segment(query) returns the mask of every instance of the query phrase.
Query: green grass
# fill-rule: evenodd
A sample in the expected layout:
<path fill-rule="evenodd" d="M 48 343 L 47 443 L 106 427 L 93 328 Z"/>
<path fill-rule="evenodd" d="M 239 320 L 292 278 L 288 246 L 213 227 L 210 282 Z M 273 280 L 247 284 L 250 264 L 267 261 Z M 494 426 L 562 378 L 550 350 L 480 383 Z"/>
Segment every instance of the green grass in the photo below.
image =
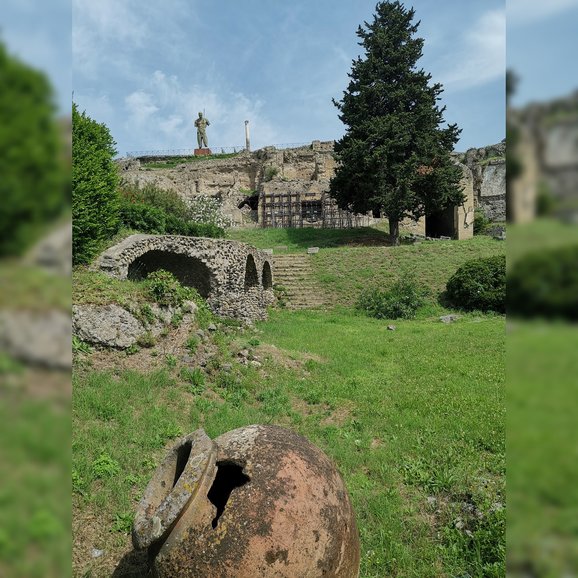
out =
<path fill-rule="evenodd" d="M 354 503 L 362 544 L 362 578 L 393 576 L 503 576 L 503 516 L 504 434 L 504 321 L 502 317 L 468 315 L 448 326 L 430 318 L 396 322 L 396 332 L 386 331 L 386 324 L 339 308 L 332 311 L 273 311 L 268 322 L 259 323 L 257 336 L 216 334 L 219 357 L 209 364 L 203 380 L 182 370 L 177 359 L 164 370 L 150 374 L 77 371 L 75 376 L 73 422 L 73 471 L 77 517 L 97 515 L 105 529 L 96 547 L 119 552 L 128 545 L 128 520 L 153 470 L 174 438 L 202 426 L 212 438 L 234 428 L 253 423 L 278 423 L 301 432 L 331 456 L 342 473 Z M 235 350 L 251 347 L 262 357 L 262 369 L 235 364 Z M 287 351 L 287 364 L 272 356 L 270 344 Z M 86 560 L 79 574 L 93 567 L 93 576 L 99 576 L 99 561 Z M 233 364 L 231 372 L 218 371 L 224 362 Z"/>
<path fill-rule="evenodd" d="M 53 403 L 42 400 L 31 399 L 17 391 L 6 391 L 0 382 L 0 440 L 0 473 L 2 480 L 0 495 L 0 575 L 18 578 L 63 578 L 70 575 L 70 528 L 71 518 L 70 493 L 70 451 L 65 450 L 70 447 L 70 412 L 68 404 Z"/>
<path fill-rule="evenodd" d="M 576 392 L 578 326 L 533 322 L 515 324 L 509 333 L 507 343 L 508 397 L 508 555 L 513 577 L 526 576 L 529 568 L 538 576 L 572 576 L 578 565 L 578 484 L 576 417 L 578 413 L 578 399 Z"/>
<path fill-rule="evenodd" d="M 69 278 L 49 273 L 39 267 L 23 264 L 18 261 L 2 260 L 0 264 L 0 308 L 21 309 L 44 311 L 48 309 L 57 309 L 69 311 L 71 306 L 71 282 Z"/>
<path fill-rule="evenodd" d="M 234 153 L 214 154 L 202 156 L 194 156 L 194 155 L 179 157 L 167 157 L 167 161 L 152 161 L 148 162 L 146 161 L 142 162 L 142 166 L 146 169 L 160 169 L 173 168 L 181 164 L 189 163 L 193 163 L 201 161 L 225 159 L 233 158 L 241 154 L 238 152 Z"/>
<path fill-rule="evenodd" d="M 465 261 L 475 258 L 503 254 L 506 248 L 504 243 L 485 236 L 478 236 L 468 240 L 456 241 L 425 241 L 419 244 L 394 247 L 346 247 L 338 249 L 328 249 L 311 256 L 315 277 L 327 293 L 331 295 L 332 302 L 348 305 L 354 303 L 362 290 L 371 287 L 389 287 L 404 274 L 414 274 L 417 280 L 431 289 L 434 300 L 443 291 L 448 280 Z"/>
<path fill-rule="evenodd" d="M 111 303 L 126 304 L 145 304 L 152 301 L 146 282 L 121 281 L 99 271 L 93 271 L 85 267 L 76 267 L 73 271 L 73 277 L 72 300 L 74 304 L 88 304 L 103 305 Z"/>
<path fill-rule="evenodd" d="M 282 252 L 301 252 L 309 247 L 316 246 L 322 248 L 364 244 L 371 245 L 387 245 L 389 241 L 387 226 L 379 228 L 373 227 L 363 227 L 348 229 L 287 228 L 286 229 L 276 228 L 230 229 L 227 236 L 231 239 L 247 243 L 261 249 L 283 246 L 288 248 Z"/>
<path fill-rule="evenodd" d="M 554 248 L 578 243 L 578 226 L 570 224 L 566 224 L 554 219 L 546 218 L 542 218 L 526 224 L 508 225 L 507 238 L 507 262 L 509 266 L 521 256 L 527 253 L 544 248 Z"/>

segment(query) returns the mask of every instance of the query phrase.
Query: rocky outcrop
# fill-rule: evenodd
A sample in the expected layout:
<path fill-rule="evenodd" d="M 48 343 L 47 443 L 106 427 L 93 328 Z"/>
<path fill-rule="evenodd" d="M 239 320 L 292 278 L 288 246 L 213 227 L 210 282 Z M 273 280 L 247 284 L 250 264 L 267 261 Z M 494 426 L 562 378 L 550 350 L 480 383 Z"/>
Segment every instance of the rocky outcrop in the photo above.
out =
<path fill-rule="evenodd" d="M 506 164 L 505 157 L 507 144 L 503 141 L 498 144 L 480 148 L 473 148 L 455 156 L 472 171 L 475 205 L 483 210 L 486 216 L 492 221 L 506 221 Z"/>
<path fill-rule="evenodd" d="M 69 314 L 58 310 L 36 311 L 13 311 L 5 310 L 0 312 L 0 350 L 29 365 L 41 366 L 53 369 L 66 369 L 71 367 L 71 323 Z"/>

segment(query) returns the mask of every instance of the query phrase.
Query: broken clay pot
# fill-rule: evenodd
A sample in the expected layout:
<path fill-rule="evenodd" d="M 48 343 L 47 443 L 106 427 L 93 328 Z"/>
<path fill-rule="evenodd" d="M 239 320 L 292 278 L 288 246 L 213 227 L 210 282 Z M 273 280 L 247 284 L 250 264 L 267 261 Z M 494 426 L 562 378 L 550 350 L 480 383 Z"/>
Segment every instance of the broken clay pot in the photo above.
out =
<path fill-rule="evenodd" d="M 181 438 L 155 472 L 138 507 L 133 528 L 133 542 L 136 549 L 147 549 L 154 574 L 160 578 L 318 578 L 358 578 L 360 549 L 354 514 L 346 488 L 336 468 L 324 453 L 302 436 L 282 427 L 253 425 L 228 432 L 212 441 L 201 429 Z"/>

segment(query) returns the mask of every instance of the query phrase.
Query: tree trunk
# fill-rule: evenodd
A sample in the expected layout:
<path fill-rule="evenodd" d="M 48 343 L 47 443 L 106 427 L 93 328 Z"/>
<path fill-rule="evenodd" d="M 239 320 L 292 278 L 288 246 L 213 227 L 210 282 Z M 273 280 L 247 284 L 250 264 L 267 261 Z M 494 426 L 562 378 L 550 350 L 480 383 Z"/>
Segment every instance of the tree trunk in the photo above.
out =
<path fill-rule="evenodd" d="M 399 235 L 399 220 L 395 219 L 389 218 L 389 226 L 390 240 L 392 245 L 396 246 L 400 244 Z"/>

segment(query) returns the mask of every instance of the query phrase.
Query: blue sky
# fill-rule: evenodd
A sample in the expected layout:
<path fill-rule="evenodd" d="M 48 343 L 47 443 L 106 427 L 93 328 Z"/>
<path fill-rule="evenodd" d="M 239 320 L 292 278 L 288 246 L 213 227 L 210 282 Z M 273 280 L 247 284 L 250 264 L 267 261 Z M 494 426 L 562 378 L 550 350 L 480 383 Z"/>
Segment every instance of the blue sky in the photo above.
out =
<path fill-rule="evenodd" d="M 544 101 L 569 94 L 578 88 L 578 16 L 578 0 L 508 0 L 507 19 L 507 64 L 519 77 L 517 91 L 512 101 L 514 105 L 519 106 L 532 102 Z"/>
<path fill-rule="evenodd" d="M 340 138 L 345 130 L 330 99 L 340 98 L 347 85 L 351 61 L 360 52 L 355 32 L 359 24 L 372 18 L 375 1 L 295 0 L 286 3 L 251 0 L 212 2 L 197 0 L 165 0 L 161 3 L 136 0 L 73 0 L 73 95 L 81 110 L 110 127 L 121 157 L 129 151 L 191 148 L 196 146 L 193 121 L 202 109 L 212 124 L 208 130 L 209 143 L 213 148 L 244 145 L 244 120 L 250 120 L 252 147 Z M 458 123 L 463 129 L 459 150 L 496 142 L 504 137 L 505 10 L 503 1 L 417 0 L 412 4 L 421 23 L 419 33 L 427 40 L 421 65 L 445 86 L 446 121 Z"/>
<path fill-rule="evenodd" d="M 110 128 L 120 155 L 139 150 L 189 149 L 197 145 L 193 120 L 202 109 L 212 123 L 207 132 L 212 148 L 244 145 L 244 121 L 249 119 L 253 149 L 272 144 L 299 143 L 340 138 L 345 130 L 330 99 L 340 99 L 348 82 L 347 73 L 360 50 L 355 32 L 359 24 L 372 18 L 376 0 L 294 0 L 285 3 L 262 0 L 162 0 L 72 0 L 72 29 L 69 0 L 4 0 L 3 37 L 13 52 L 49 72 L 57 88 L 61 111 L 69 110 L 71 91 L 80 108 Z M 504 137 L 505 0 L 415 0 L 412 4 L 421 23 L 418 34 L 425 38 L 424 56 L 418 64 L 445 86 L 443 102 L 447 106 L 446 121 L 455 122 L 464 130 L 457 150 L 498 142 Z"/>
<path fill-rule="evenodd" d="M 0 37 L 11 53 L 34 67 L 47 73 L 51 79 L 55 94 L 55 101 L 62 114 L 69 113 L 72 87 L 71 24 L 71 7 L 70 0 L 2 0 L 2 11 L 0 15 Z"/>

